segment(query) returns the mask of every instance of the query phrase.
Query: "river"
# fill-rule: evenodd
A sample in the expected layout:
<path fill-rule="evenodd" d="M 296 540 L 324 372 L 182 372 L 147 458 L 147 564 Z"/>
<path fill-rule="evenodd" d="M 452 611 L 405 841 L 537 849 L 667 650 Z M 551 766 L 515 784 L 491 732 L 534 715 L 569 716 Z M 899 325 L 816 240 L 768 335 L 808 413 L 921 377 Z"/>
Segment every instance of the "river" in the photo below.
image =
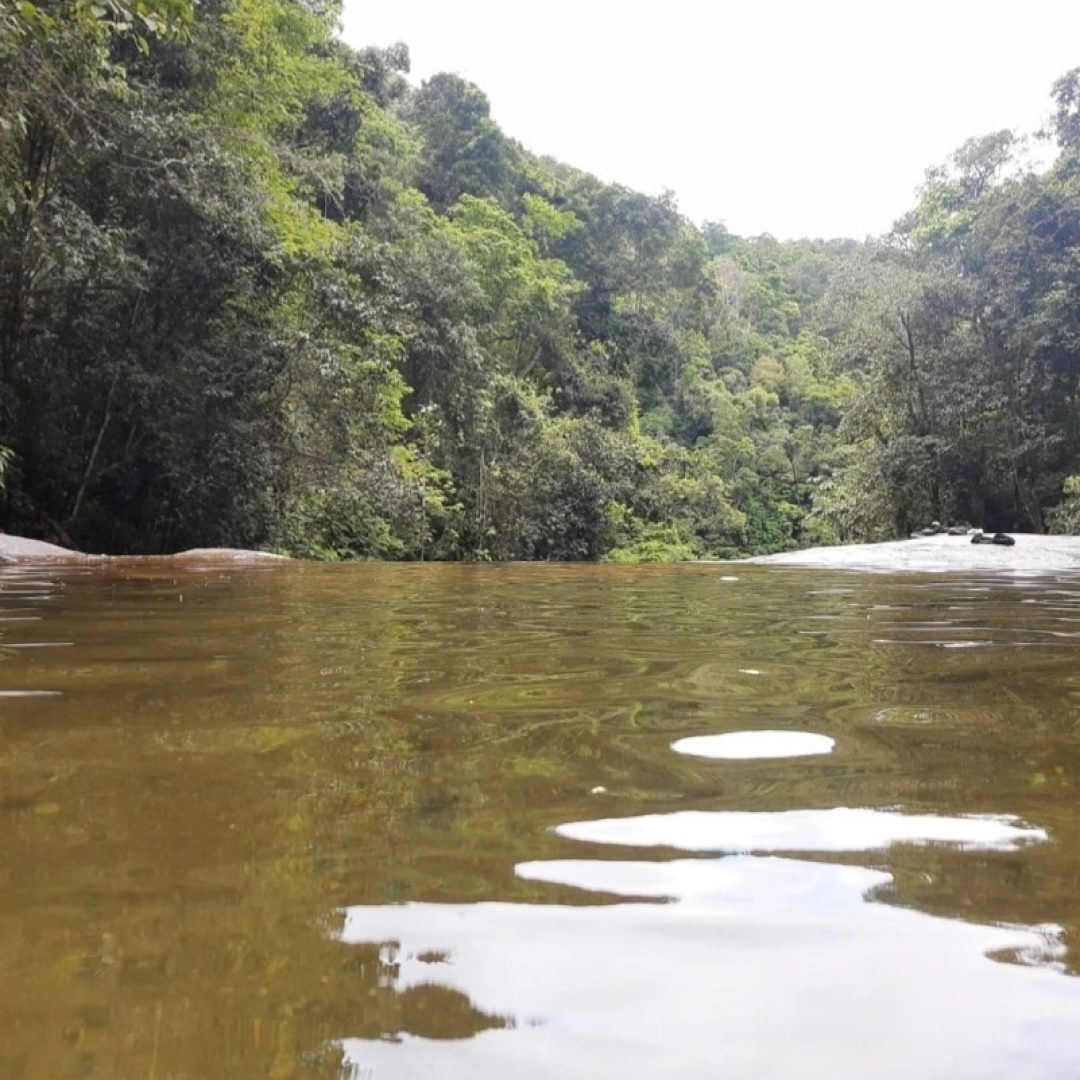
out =
<path fill-rule="evenodd" d="M 767 566 L 311 565 L 170 570 L 147 567 L 0 569 L 0 1077 L 180 1080 L 655 1078 L 1076 1078 L 1080 1073 L 1080 576 L 874 575 Z"/>

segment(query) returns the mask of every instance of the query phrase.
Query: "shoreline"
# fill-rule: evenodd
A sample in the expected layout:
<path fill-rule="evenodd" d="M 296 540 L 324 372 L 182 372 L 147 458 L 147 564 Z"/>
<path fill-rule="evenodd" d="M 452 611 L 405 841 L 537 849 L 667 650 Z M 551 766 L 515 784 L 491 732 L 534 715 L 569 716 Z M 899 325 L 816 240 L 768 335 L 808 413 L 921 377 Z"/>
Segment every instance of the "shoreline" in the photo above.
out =
<path fill-rule="evenodd" d="M 699 560 L 707 565 L 755 565 L 865 572 L 907 572 L 938 573 L 980 571 L 995 571 L 1023 574 L 1080 572 L 1080 536 L 1013 534 L 1015 546 L 972 544 L 969 537 L 941 535 L 865 544 L 836 545 L 726 560 Z M 229 566 L 294 563 L 290 556 L 255 550 L 230 548 L 193 548 L 171 554 L 115 555 L 84 553 L 39 540 L 0 533 L 0 567 L 41 565 L 86 567 Z"/>

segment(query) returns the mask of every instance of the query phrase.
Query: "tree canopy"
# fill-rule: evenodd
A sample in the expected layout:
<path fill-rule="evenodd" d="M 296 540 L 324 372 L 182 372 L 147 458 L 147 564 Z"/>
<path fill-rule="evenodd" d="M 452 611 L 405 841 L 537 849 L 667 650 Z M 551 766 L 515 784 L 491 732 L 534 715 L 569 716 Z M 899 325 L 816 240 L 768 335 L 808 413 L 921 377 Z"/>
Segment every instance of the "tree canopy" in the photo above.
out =
<path fill-rule="evenodd" d="M 0 2 L 0 526 L 104 552 L 153 552 L 206 544 L 260 545 L 322 558 L 662 559 L 772 551 L 811 543 L 900 535 L 934 517 L 1003 528 L 1070 529 L 1080 520 L 1080 69 L 1053 86 L 1056 162 L 1042 174 L 1024 167 L 1021 141 L 1006 131 L 971 140 L 928 176 L 917 204 L 889 235 L 869 243 L 738 238 L 717 222 L 695 227 L 669 196 L 649 197 L 527 152 L 493 122 L 484 92 L 453 74 L 409 84 L 407 48 L 352 50 L 336 37 L 336 6 L 320 0 L 42 0 Z"/>

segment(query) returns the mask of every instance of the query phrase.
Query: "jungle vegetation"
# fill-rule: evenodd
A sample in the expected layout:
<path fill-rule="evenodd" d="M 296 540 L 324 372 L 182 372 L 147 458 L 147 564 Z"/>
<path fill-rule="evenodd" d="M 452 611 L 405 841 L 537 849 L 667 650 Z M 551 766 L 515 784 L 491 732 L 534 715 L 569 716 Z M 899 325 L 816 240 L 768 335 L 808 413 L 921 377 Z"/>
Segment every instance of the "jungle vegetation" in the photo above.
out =
<path fill-rule="evenodd" d="M 484 92 L 451 73 L 411 85 L 407 47 L 354 49 L 340 42 L 333 0 L 327 0 L 0 0 L 0 528 L 92 550 L 139 553 L 208 545 L 261 546 L 321 558 L 653 560 L 772 551 L 815 543 L 900 536 L 933 518 L 1000 529 L 1069 531 L 1080 528 L 1080 68 L 1053 85 L 1055 161 L 1042 171 L 1025 165 L 1024 141 L 1006 130 L 971 140 L 928 176 L 915 205 L 887 235 L 871 241 L 746 238 L 683 218 L 672 196 L 649 197 L 528 152 L 494 123 Z"/>

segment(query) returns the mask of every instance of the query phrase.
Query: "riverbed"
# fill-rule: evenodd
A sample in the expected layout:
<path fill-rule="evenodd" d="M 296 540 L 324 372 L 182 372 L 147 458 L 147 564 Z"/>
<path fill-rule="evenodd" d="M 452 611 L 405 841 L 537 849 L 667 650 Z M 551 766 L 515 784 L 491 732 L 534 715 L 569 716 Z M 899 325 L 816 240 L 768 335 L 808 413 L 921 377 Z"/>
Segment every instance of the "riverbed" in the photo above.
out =
<path fill-rule="evenodd" d="M 858 573 L 787 566 L 319 565 L 284 563 L 255 566 L 25 566 L 0 568 L 0 1078 L 68 1078 L 615 1078 L 1074 1078 L 1080 1038 L 1080 574 Z"/>

